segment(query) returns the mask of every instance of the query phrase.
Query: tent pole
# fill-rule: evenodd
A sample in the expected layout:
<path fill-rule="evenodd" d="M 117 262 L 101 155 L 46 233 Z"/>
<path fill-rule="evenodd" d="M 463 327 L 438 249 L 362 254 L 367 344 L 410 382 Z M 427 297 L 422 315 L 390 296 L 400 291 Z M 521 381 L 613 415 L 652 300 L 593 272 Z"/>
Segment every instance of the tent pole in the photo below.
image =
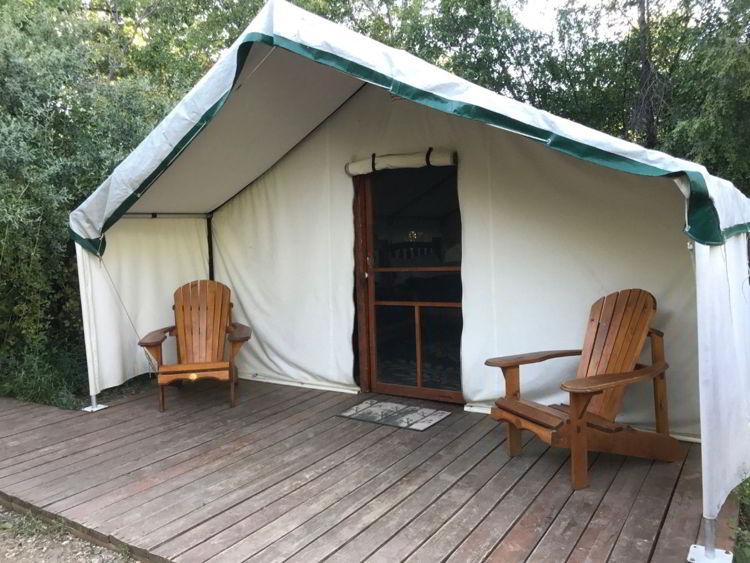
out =
<path fill-rule="evenodd" d="M 716 550 L 716 519 L 703 518 L 703 527 L 704 531 L 703 536 L 704 545 L 691 545 L 688 555 L 687 561 L 691 563 L 731 563 L 733 560 L 733 554 L 729 551 L 722 549 Z"/>
<path fill-rule="evenodd" d="M 90 406 L 85 407 L 80 410 L 87 412 L 96 412 L 108 408 L 108 406 L 103 404 L 98 404 L 96 394 L 91 394 L 90 397 L 91 402 Z"/>
<path fill-rule="evenodd" d="M 710 519 L 704 518 L 704 551 L 707 559 L 715 559 L 715 546 L 716 524 L 715 519 Z"/>
<path fill-rule="evenodd" d="M 206 216 L 207 226 L 207 235 L 208 257 L 208 268 L 209 280 L 214 280 L 214 271 L 213 248 L 212 223 L 212 212 Z"/>

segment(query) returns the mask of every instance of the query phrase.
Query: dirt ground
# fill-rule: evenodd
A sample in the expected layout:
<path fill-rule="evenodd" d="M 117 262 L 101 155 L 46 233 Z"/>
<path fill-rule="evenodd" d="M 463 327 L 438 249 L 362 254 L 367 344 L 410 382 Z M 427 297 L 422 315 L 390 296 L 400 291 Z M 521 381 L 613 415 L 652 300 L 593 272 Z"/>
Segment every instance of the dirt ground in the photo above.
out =
<path fill-rule="evenodd" d="M 12 562 L 33 563 L 122 563 L 135 561 L 123 553 L 119 553 L 83 540 L 68 532 L 60 526 L 46 523 L 36 518 L 9 511 L 0 506 L 0 563 Z"/>

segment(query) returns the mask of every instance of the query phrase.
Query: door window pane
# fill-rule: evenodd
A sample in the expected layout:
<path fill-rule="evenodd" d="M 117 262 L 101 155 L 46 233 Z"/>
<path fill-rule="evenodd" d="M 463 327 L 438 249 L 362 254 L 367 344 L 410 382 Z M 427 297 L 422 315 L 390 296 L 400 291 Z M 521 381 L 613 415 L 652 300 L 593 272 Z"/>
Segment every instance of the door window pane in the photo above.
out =
<path fill-rule="evenodd" d="M 457 176 L 455 167 L 436 167 L 432 168 L 389 170 L 377 172 L 374 179 L 373 199 L 375 223 L 375 265 L 379 267 L 404 267 L 461 265 L 461 226 L 456 182 Z"/>
<path fill-rule="evenodd" d="M 379 382 L 415 386 L 416 384 L 416 329 L 414 307 L 386 306 L 380 306 L 375 309 L 377 361 L 377 377 Z"/>
<path fill-rule="evenodd" d="M 460 343 L 462 327 L 462 313 L 460 308 L 454 308 L 421 307 L 422 349 L 422 381 L 424 387 L 461 391 L 460 364 Z"/>
<path fill-rule="evenodd" d="M 461 302 L 462 294 L 460 272 L 378 272 L 375 276 L 375 288 L 376 299 L 380 301 L 410 301 Z"/>

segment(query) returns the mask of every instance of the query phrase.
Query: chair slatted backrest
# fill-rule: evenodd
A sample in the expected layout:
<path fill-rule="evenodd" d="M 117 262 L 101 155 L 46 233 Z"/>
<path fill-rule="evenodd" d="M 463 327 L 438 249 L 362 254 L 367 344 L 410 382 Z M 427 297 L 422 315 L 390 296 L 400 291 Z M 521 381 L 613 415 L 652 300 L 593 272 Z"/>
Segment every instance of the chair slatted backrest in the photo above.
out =
<path fill-rule="evenodd" d="M 576 377 L 632 371 L 639 359 L 649 330 L 651 321 L 656 311 L 656 300 L 650 293 L 639 289 L 630 289 L 610 294 L 596 301 L 591 309 L 584 341 L 582 354 Z M 620 408 L 625 389 L 621 386 L 596 395 L 592 400 L 588 410 L 610 420 L 614 420 Z"/>
<path fill-rule="evenodd" d="M 225 338 L 231 318 L 230 288 L 220 283 L 206 279 L 189 283 L 178 288 L 174 294 L 174 305 L 177 346 L 180 363 L 216 362 L 224 359 Z"/>

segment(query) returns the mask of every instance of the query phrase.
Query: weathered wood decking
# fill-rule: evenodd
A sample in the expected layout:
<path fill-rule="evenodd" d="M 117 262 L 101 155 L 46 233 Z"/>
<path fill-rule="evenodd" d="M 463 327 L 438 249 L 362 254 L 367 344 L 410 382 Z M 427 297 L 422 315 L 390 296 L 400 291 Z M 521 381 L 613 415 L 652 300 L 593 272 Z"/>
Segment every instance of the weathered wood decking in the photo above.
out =
<path fill-rule="evenodd" d="M 202 561 L 409 561 L 684 561 L 690 543 L 696 540 L 700 522 L 700 450 L 691 445 L 684 462 L 669 464 L 605 455 L 592 456 L 591 487 L 575 492 L 570 489 L 566 450 L 551 449 L 527 436 L 522 456 L 509 460 L 503 447 L 504 429 L 485 416 L 463 412 L 459 406 L 439 405 L 455 412 L 423 433 L 340 418 L 337 414 L 367 397 L 243 381 L 237 408 L 228 409 L 225 387 L 204 382 L 168 391 L 168 412 L 159 414 L 155 393 L 136 395 L 94 415 L 0 399 L 0 501 L 66 519 L 67 523 L 104 542 L 127 545 L 138 558 Z"/>

